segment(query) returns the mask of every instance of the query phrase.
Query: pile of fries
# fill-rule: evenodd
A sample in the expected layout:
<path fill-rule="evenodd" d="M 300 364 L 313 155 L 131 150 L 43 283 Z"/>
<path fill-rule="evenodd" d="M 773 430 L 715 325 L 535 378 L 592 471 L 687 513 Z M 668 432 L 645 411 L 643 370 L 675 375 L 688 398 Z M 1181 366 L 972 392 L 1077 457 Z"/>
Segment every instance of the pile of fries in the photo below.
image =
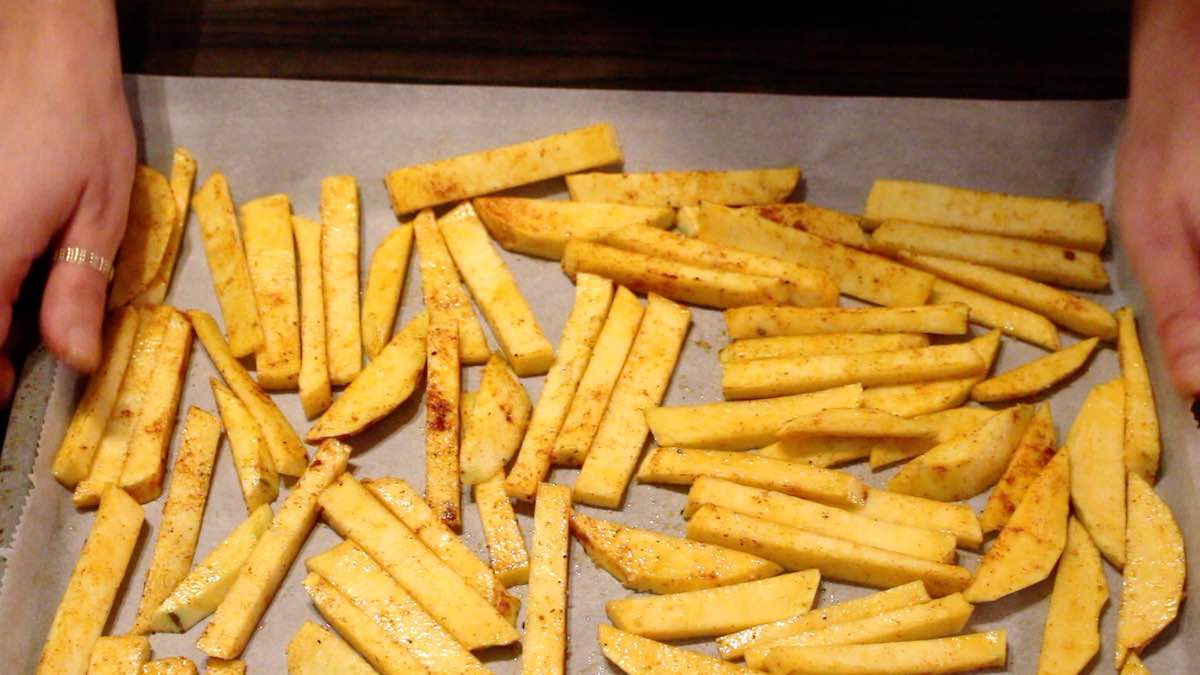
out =
<path fill-rule="evenodd" d="M 1108 230 L 1099 204 L 1013 196 L 904 181 L 876 180 L 861 216 L 786 200 L 801 181 L 799 168 L 630 174 L 585 172 L 623 161 L 614 128 L 601 124 L 520 144 L 392 171 L 385 182 L 400 223 L 371 254 L 365 290 L 360 293 L 360 204 L 356 178 L 336 175 L 321 182 L 319 220 L 294 215 L 287 194 L 268 195 L 235 206 L 227 180 L 215 171 L 191 197 L 197 162 L 180 148 L 169 176 L 140 166 L 113 287 L 102 365 L 89 381 L 52 468 L 79 508 L 98 511 L 45 643 L 39 673 L 195 673 L 196 665 L 181 656 L 152 661 L 148 634 L 187 631 L 211 616 L 196 642 L 210 673 L 244 673 L 243 651 L 319 519 L 344 540 L 307 560 L 303 587 L 330 628 L 306 621 L 286 647 L 289 673 L 485 673 L 478 650 L 519 643 L 522 673 L 564 673 L 572 534 L 595 564 L 636 594 L 607 602 L 610 624 L 596 627 L 604 656 L 627 673 L 948 673 L 1005 666 L 1006 631 L 969 632 L 972 610 L 1054 576 L 1038 671 L 1080 673 L 1100 650 L 1099 618 L 1108 599 L 1103 561 L 1124 571 L 1113 665 L 1123 673 L 1147 672 L 1138 656 L 1177 615 L 1186 571 L 1182 538 L 1170 510 L 1154 491 L 1161 449 L 1154 400 L 1131 309 L 1109 310 L 1067 289 L 1102 290 L 1109 284 L 1100 256 Z M 416 394 L 425 380 L 425 490 L 397 478 L 355 476 L 348 466 L 355 437 Z M 723 402 L 662 406 L 693 317 L 689 305 L 723 310 L 730 343 L 719 353 Z M 558 261 L 575 285 L 575 300 L 556 346 L 496 247 Z M 641 483 L 687 486 L 686 539 L 633 527 L 572 508 L 577 504 L 620 511 L 634 476 Z M 189 210 L 196 213 L 222 319 L 165 305 Z M 225 433 L 248 517 L 200 562 L 194 560 L 221 435 Z M 1061 447 L 1046 399 L 1108 345 L 1118 349 L 1122 376 L 1092 390 Z M 167 487 L 135 622 L 102 637 L 143 527 L 143 505 L 158 500 Z M 195 335 L 222 377 L 210 382 L 217 413 L 187 410 L 168 485 L 167 459 Z M 393 332 L 415 242 L 424 310 Z M 1043 348 L 1047 355 L 1003 373 L 991 373 L 1004 336 Z M 563 175 L 570 201 L 485 195 Z M 467 486 L 485 533 L 490 565 L 460 538 Z M 301 439 L 267 392 L 296 390 L 312 425 Z M 821 578 L 877 589 L 872 594 L 814 609 Z M 873 485 L 837 467 L 864 461 L 875 471 L 903 463 L 884 485 Z M 512 501 L 533 502 L 533 536 L 528 549 Z M 572 486 L 546 481 L 553 466 L 580 467 Z M 719 657 L 667 643 L 712 638 Z M 463 391 L 462 368 L 483 365 L 479 390 Z M 974 571 L 958 564 L 958 549 L 985 552 Z M 546 376 L 535 403 L 520 378 Z M 982 514 L 962 502 L 991 490 Z M 525 585 L 523 624 L 513 586 Z M 870 304 L 839 307 L 841 295 Z M 498 344 L 493 352 L 479 314 Z M 970 323 L 992 330 L 972 337 Z"/>

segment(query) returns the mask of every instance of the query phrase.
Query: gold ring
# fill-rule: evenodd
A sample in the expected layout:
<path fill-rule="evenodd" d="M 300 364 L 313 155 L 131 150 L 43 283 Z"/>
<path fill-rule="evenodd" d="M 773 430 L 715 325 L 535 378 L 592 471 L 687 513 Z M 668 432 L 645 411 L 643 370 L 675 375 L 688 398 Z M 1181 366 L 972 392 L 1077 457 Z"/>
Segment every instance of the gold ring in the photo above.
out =
<path fill-rule="evenodd" d="M 93 251 L 81 247 L 65 246 L 57 249 L 52 261 L 82 265 L 93 269 L 104 275 L 107 281 L 111 281 L 113 274 L 113 267 L 111 262 L 105 257 Z"/>

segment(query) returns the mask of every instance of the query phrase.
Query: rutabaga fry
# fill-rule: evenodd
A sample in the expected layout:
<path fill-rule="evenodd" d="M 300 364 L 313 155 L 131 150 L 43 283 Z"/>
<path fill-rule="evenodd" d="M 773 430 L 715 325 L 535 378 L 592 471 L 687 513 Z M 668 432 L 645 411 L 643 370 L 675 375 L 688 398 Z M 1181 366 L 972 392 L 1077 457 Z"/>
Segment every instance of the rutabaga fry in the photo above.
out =
<path fill-rule="evenodd" d="M 1127 470 L 1137 473 L 1152 484 L 1156 480 L 1161 450 L 1159 426 L 1154 395 L 1137 331 L 1137 325 L 1132 309 L 1125 307 L 1115 313 L 1119 329 L 1118 347 L 1122 376 L 1125 387 L 1125 462 Z"/>
<path fill-rule="evenodd" d="M 740 666 L 723 662 L 704 654 L 667 645 L 617 629 L 601 623 L 598 627 L 600 648 L 607 658 L 627 673 L 651 673 L 655 672 L 692 673 L 699 675 L 744 675 L 748 671 Z"/>
<path fill-rule="evenodd" d="M 933 429 L 935 434 L 934 443 L 908 442 L 898 441 L 878 444 L 870 449 L 870 464 L 872 469 L 876 470 L 921 454 L 938 444 L 969 434 L 977 429 L 998 412 L 990 409 L 959 407 L 909 418 Z"/>
<path fill-rule="evenodd" d="M 1056 452 L 1056 431 L 1048 403 L 1043 403 L 1038 408 L 1020 441 L 1004 474 L 990 495 L 988 501 L 980 515 L 980 525 L 985 533 L 996 531 L 1003 527 L 1021 502 L 1027 490 L 1042 471 L 1043 467 L 1053 458 Z"/>
<path fill-rule="evenodd" d="M 994 330 L 989 333 L 978 337 L 969 342 L 984 361 L 985 369 L 977 376 L 911 384 L 874 387 L 864 391 L 864 407 L 881 410 L 903 417 L 910 417 L 929 414 L 960 406 L 967 400 L 973 386 L 984 379 L 995 361 L 1001 342 L 1000 330 Z"/>
<path fill-rule="evenodd" d="M 329 673 L 339 673 L 345 675 L 378 675 L 376 671 L 348 644 L 334 634 L 310 621 L 305 621 L 289 642 L 287 648 L 287 671 L 289 675 L 325 675 Z"/>
<path fill-rule="evenodd" d="M 173 231 L 177 223 L 177 207 L 167 178 L 151 167 L 138 165 L 134 171 L 127 223 L 117 256 L 107 307 L 113 309 L 127 305 L 148 288 L 162 267 Z"/>
<path fill-rule="evenodd" d="M 474 485 L 473 490 L 474 498 L 479 511 L 481 524 L 487 544 L 493 571 L 506 587 L 527 583 L 529 575 L 529 560 L 523 536 L 512 505 L 504 488 L 503 476 L 497 474 L 490 479 Z"/>
<path fill-rule="evenodd" d="M 405 645 L 392 637 L 386 630 L 318 574 L 310 573 L 302 583 L 320 613 L 375 669 L 384 675 L 404 675 L 428 673 L 428 671 Z"/>
<path fill-rule="evenodd" d="M 345 385 L 353 381 L 362 368 L 362 349 L 359 294 L 360 207 L 357 180 L 352 176 L 331 176 L 322 180 L 320 190 L 322 286 L 326 321 L 326 344 L 331 382 L 335 385 Z"/>
<path fill-rule="evenodd" d="M 259 427 L 245 406 L 236 395 L 218 380 L 213 378 L 210 383 L 228 437 L 230 449 L 248 513 L 262 505 L 272 503 L 279 493 L 279 477 L 271 455 Z"/>
<path fill-rule="evenodd" d="M 821 238 L 856 248 L 866 249 L 869 245 L 860 225 L 861 218 L 858 216 L 802 202 L 795 203 L 779 203 L 747 206 L 742 209 L 785 227 L 803 231 Z"/>
<path fill-rule="evenodd" d="M 961 303 L 938 304 L 911 307 L 809 308 L 772 307 L 753 306 L 728 310 L 724 314 L 727 331 L 733 339 L 759 338 L 773 336 L 793 336 L 847 333 L 865 333 L 878 334 L 904 332 L 961 335 L 967 332 L 969 308 Z M 854 353 L 829 351 L 823 353 Z"/>
<path fill-rule="evenodd" d="M 432 211 L 427 209 L 419 213 L 412 221 L 418 256 L 423 300 L 427 311 L 444 311 L 452 314 L 459 320 L 458 330 L 462 363 L 467 366 L 486 362 L 491 353 L 481 325 L 476 315 L 467 292 L 463 287 L 456 267 Z"/>
<path fill-rule="evenodd" d="M 796 417 L 780 426 L 776 435 L 780 438 L 845 437 L 914 438 L 934 440 L 938 433 L 934 428 L 917 421 L 892 415 L 881 411 L 856 407 L 838 407 Z"/>
<path fill-rule="evenodd" d="M 787 673 L 791 675 L 828 675 L 832 673 L 860 673 L 864 672 L 905 674 L 918 673 L 954 673 L 1003 667 L 1007 659 L 1006 630 L 997 630 L 984 633 L 974 633 L 945 638 L 876 644 L 794 647 L 781 647 L 772 651 L 763 665 L 772 672 Z"/>
<path fill-rule="evenodd" d="M 410 222 L 394 228 L 378 246 L 372 255 L 367 283 L 362 302 L 362 332 L 364 348 L 368 357 L 375 359 L 391 339 L 393 326 L 399 307 L 411 254 L 414 228 Z"/>
<path fill-rule="evenodd" d="M 1126 468 L 1124 464 L 1124 394 L 1122 380 L 1116 379 L 1093 388 L 1085 400 L 1070 429 L 1064 447 L 1069 452 L 1071 475 L 1071 498 L 1075 516 L 1087 527 L 1089 535 L 1106 559 L 1119 569 L 1125 563 L 1126 523 Z"/>
<path fill-rule="evenodd" d="M 90 675 L 140 675 L 142 667 L 150 658 L 151 646 L 148 638 L 140 635 L 125 635 L 123 636 L 105 636 L 98 638 L 92 651 L 89 664 L 86 671 Z"/>
<path fill-rule="evenodd" d="M 193 196 L 193 207 L 197 216 L 213 283 L 225 325 L 229 350 L 236 359 L 250 355 L 263 347 L 264 341 L 247 260 L 244 252 L 228 184 L 223 174 L 215 171 Z"/>
<path fill-rule="evenodd" d="M 475 210 L 493 238 L 507 250 L 554 260 L 560 259 L 566 242 L 572 238 L 594 241 L 608 231 L 635 227 L 668 228 L 675 222 L 675 211 L 668 207 L 649 207 L 602 203 L 592 203 L 507 197 L 486 197 L 471 200 Z"/>
<path fill-rule="evenodd" d="M 425 496 L 430 506 L 445 525 L 456 530 L 461 528 L 461 481 L 459 470 L 461 372 L 456 318 L 448 313 L 435 312 L 430 315 L 426 351 L 427 374 L 425 440 L 426 457 Z"/>
<path fill-rule="evenodd" d="M 1006 334 L 1049 350 L 1060 349 L 1060 341 L 1057 329 L 1047 318 L 1031 311 L 953 283 L 939 279 L 934 284 L 929 303 L 960 303 L 969 306 L 969 317 L 972 322 L 991 328 L 999 329 Z"/>
<path fill-rule="evenodd" d="M 974 550 L 980 546 L 983 537 L 978 520 L 970 506 L 965 504 L 942 502 L 873 488 L 869 488 L 866 502 L 856 509 L 850 508 L 860 514 L 877 520 L 954 534 L 960 547 Z"/>
<path fill-rule="evenodd" d="M 849 332 L 807 335 L 748 338 L 736 340 L 720 351 L 719 356 L 720 363 L 754 359 L 831 354 L 849 354 L 899 350 L 929 346 L 929 340 L 926 335 L 918 333 L 863 333 Z"/>
<path fill-rule="evenodd" d="M 535 527 L 533 537 L 527 597 L 528 601 L 521 660 L 523 675 L 552 675 L 564 672 L 567 646 L 567 610 L 569 571 L 571 496 L 569 488 L 544 482 L 539 486 L 534 515 Z"/>
<path fill-rule="evenodd" d="M 169 179 L 170 186 L 176 207 L 176 219 L 169 238 L 160 268 L 151 282 L 134 300 L 134 304 L 154 305 L 163 303 L 170 288 L 188 218 L 193 186 L 197 169 L 196 160 L 185 147 L 175 147 Z"/>
<path fill-rule="evenodd" d="M 995 402 L 1029 397 L 1049 389 L 1069 377 L 1080 369 L 1092 354 L 1098 342 L 1098 338 L 1089 338 L 1069 347 L 1040 358 L 976 384 L 972 390 L 971 396 L 975 400 L 983 402 Z"/>
<path fill-rule="evenodd" d="M 1075 517 L 1070 517 L 1065 548 L 1058 565 L 1046 617 L 1038 668 L 1038 673 L 1067 675 L 1081 672 L 1098 651 L 1100 646 L 1099 619 L 1104 606 L 1108 601 L 1109 593 L 1099 552 L 1084 526 Z"/>
<path fill-rule="evenodd" d="M 310 419 L 319 416 L 331 405 L 332 397 L 326 343 L 325 313 L 321 261 L 321 237 L 319 224 L 306 218 L 293 216 L 291 220 L 297 252 L 300 282 L 300 309 L 301 365 L 298 377 L 299 396 L 306 415 Z"/>
<path fill-rule="evenodd" d="M 471 425 L 466 424 L 465 413 L 463 423 L 464 430 L 459 464 L 463 482 L 468 485 L 474 485 L 501 474 L 519 448 L 527 427 L 532 409 L 532 404 L 522 384 L 501 356 L 493 355 L 484 368 L 480 386 L 470 411 Z"/>
<path fill-rule="evenodd" d="M 285 390 L 297 387 L 301 364 L 301 338 L 300 334 L 295 245 L 291 221 L 291 206 L 287 194 L 275 194 L 250 201 L 242 205 L 239 212 L 245 249 L 264 341 L 263 347 L 254 354 L 259 385 L 270 390 Z"/>
<path fill-rule="evenodd" d="M 635 174 L 591 173 L 566 176 L 566 181 L 572 200 L 584 202 L 605 202 L 652 206 L 683 207 L 707 202 L 732 205 L 759 204 L 782 202 L 794 191 L 801 177 L 801 170 L 797 167 L 774 169 L 760 169 L 725 171 L 676 171 Z"/>

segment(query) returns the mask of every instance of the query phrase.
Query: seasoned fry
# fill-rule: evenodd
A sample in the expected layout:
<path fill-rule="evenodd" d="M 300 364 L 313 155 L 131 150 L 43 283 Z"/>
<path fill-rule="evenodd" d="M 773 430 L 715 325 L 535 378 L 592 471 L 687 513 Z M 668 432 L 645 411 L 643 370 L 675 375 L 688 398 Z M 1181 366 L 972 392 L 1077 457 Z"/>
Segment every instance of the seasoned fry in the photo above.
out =
<path fill-rule="evenodd" d="M 520 446 L 532 409 L 532 404 L 523 386 L 502 357 L 494 355 L 485 366 L 479 391 L 470 412 L 471 424 L 466 424 L 465 413 L 463 423 L 464 429 L 460 460 L 460 470 L 464 484 L 473 485 L 501 474 Z"/>
<path fill-rule="evenodd" d="M 489 479 L 473 486 L 474 499 L 479 510 L 480 518 L 494 572 L 504 585 L 508 587 L 527 583 L 529 575 L 529 559 L 522 534 L 513 508 L 505 491 L 503 477 L 498 474 Z"/>
<path fill-rule="evenodd" d="M 143 665 L 150 659 L 151 648 L 148 638 L 138 635 L 127 635 L 125 636 L 105 636 L 98 638 L 92 651 L 89 664 L 86 671 L 89 675 L 139 675 Z"/>
<path fill-rule="evenodd" d="M 960 303 L 968 306 L 970 320 L 981 325 L 1002 330 L 1006 334 L 1050 350 L 1057 350 L 1061 346 L 1057 329 L 1047 318 L 1031 311 L 953 283 L 939 279 L 934 283 L 929 303 Z"/>
<path fill-rule="evenodd" d="M 782 203 L 746 206 L 743 210 L 750 211 L 760 217 L 786 227 L 803 231 L 821 238 L 856 248 L 864 249 L 868 247 L 867 239 L 860 226 L 861 217 L 823 207 L 819 207 L 808 203 Z"/>
<path fill-rule="evenodd" d="M 299 263 L 300 291 L 300 310 L 301 364 L 298 378 L 299 396 L 306 415 L 310 419 L 322 414 L 331 404 L 332 398 L 326 343 L 325 313 L 321 261 L 321 237 L 319 224 L 306 218 L 293 216 L 291 220 Z"/>
<path fill-rule="evenodd" d="M 738 339 L 720 351 L 719 356 L 720 363 L 768 358 L 832 354 L 851 354 L 901 350 L 928 346 L 929 340 L 926 335 L 918 333 L 881 333 L 877 334 L 848 332 L 821 334 Z"/>
<path fill-rule="evenodd" d="M 1001 333 L 996 329 L 969 342 L 984 361 L 985 367 L 983 373 L 972 377 L 904 385 L 877 387 L 864 390 L 864 407 L 882 410 L 905 418 L 937 412 L 960 406 L 966 401 L 973 386 L 986 377 L 996 359 L 1001 342 Z"/>
<path fill-rule="evenodd" d="M 360 206 L 357 182 L 353 176 L 333 176 L 322 179 L 320 191 L 322 284 L 326 324 L 326 344 L 331 382 L 335 385 L 348 384 L 356 378 L 362 367 L 362 348 L 360 318 L 359 291 Z"/>
<path fill-rule="evenodd" d="M 311 573 L 303 580 L 303 585 L 319 611 L 334 628 L 354 646 L 376 670 L 385 675 L 403 675 L 428 672 L 408 648 L 399 641 L 393 640 L 387 631 L 318 574 Z"/>
<path fill-rule="evenodd" d="M 126 229 L 117 255 L 107 307 L 114 309 L 127 305 L 148 287 L 162 267 L 173 230 L 177 222 L 176 203 L 167 178 L 158 171 L 145 165 L 138 165 L 134 172 Z"/>
<path fill-rule="evenodd" d="M 334 634 L 310 621 L 305 621 L 287 646 L 287 667 L 289 675 L 325 675 L 329 673 L 339 673 L 345 675 L 378 675 L 376 671 L 350 646 Z"/>
<path fill-rule="evenodd" d="M 1069 377 L 1081 368 L 1093 352 L 1098 342 L 1098 338 L 1089 338 L 1073 345 L 976 384 L 972 390 L 971 396 L 975 400 L 983 402 L 994 402 L 1028 397 L 1049 389 Z"/>
<path fill-rule="evenodd" d="M 215 171 L 193 196 L 193 207 L 198 218 L 208 264 L 225 325 L 229 350 L 235 358 L 246 357 L 264 346 L 264 336 L 261 328 L 248 265 L 238 228 L 232 199 L 225 176 Z"/>
<path fill-rule="evenodd" d="M 695 237 L 699 235 L 700 226 L 698 218 L 699 212 L 699 206 L 681 206 L 676 212 L 676 230 L 685 235 L 691 237 Z"/>
<path fill-rule="evenodd" d="M 868 495 L 865 503 L 855 511 L 860 514 L 878 520 L 936 531 L 947 532 L 955 536 L 959 546 L 968 549 L 978 549 L 982 541 L 982 532 L 977 518 L 969 505 L 942 502 L 868 487 Z"/>
<path fill-rule="evenodd" d="M 571 516 L 571 493 L 567 487 L 546 483 L 539 485 L 534 516 L 535 523 L 529 576 L 528 605 L 522 649 L 522 673 L 529 675 L 564 673 L 567 642 L 567 607 L 570 539 L 568 529 Z"/>
<path fill-rule="evenodd" d="M 286 194 L 275 194 L 250 201 L 241 206 L 239 213 L 245 250 L 263 337 L 263 346 L 255 354 L 258 383 L 267 390 L 283 390 L 296 388 L 301 367 L 301 351 L 295 251 L 290 200 Z"/>
<path fill-rule="evenodd" d="M 984 633 L 974 633 L 945 638 L 876 644 L 794 647 L 783 647 L 772 651 L 763 665 L 772 672 L 787 673 L 791 675 L 829 675 L 873 672 L 889 674 L 934 673 L 954 673 L 1001 667 L 1006 664 L 1007 652 L 1006 630 L 997 630 Z"/>
<path fill-rule="evenodd" d="M 259 427 L 243 403 L 224 385 L 214 378 L 209 381 L 228 437 L 231 453 L 248 513 L 262 505 L 272 503 L 279 493 L 279 476 L 268 448 Z"/>
<path fill-rule="evenodd" d="M 572 200 L 586 202 L 605 202 L 653 206 L 681 207 L 708 202 L 733 205 L 760 204 L 784 201 L 795 189 L 801 177 L 801 171 L 797 166 L 788 168 L 723 171 L 677 171 L 635 174 L 591 173 L 566 176 L 566 181 Z"/>
<path fill-rule="evenodd" d="M 861 460 L 879 452 L 919 454 L 933 445 L 931 441 L 921 438 L 890 438 L 868 437 L 800 436 L 776 441 L 757 450 L 756 455 L 804 463 L 818 467 L 836 467 Z"/>
<path fill-rule="evenodd" d="M 152 281 L 134 300 L 134 304 L 154 305 L 163 303 L 169 290 L 188 217 L 192 191 L 197 169 L 196 160 L 187 149 L 181 146 L 175 149 L 169 179 L 170 186 L 176 207 L 176 218 L 158 271 Z"/>
<path fill-rule="evenodd" d="M 1119 328 L 1118 348 L 1122 375 L 1125 388 L 1125 463 L 1127 470 L 1138 474 L 1152 484 L 1156 480 L 1161 449 L 1159 427 L 1154 395 L 1138 335 L 1136 322 L 1132 309 L 1125 307 L 1115 313 Z"/>
<path fill-rule="evenodd" d="M 663 229 L 671 227 L 676 219 L 674 210 L 667 207 L 649 207 L 615 204 L 514 198 L 509 196 L 472 199 L 472 205 L 493 238 L 507 250 L 554 260 L 560 259 L 566 243 L 569 239 L 597 240 L 605 232 L 627 228 L 644 227 Z"/>
<path fill-rule="evenodd" d="M 1084 526 L 1075 518 L 1070 516 L 1065 550 L 1059 562 L 1049 603 L 1038 666 L 1038 673 L 1080 673 L 1093 657 L 1100 647 L 1099 619 L 1104 606 L 1108 601 L 1109 593 L 1099 552 Z"/>
<path fill-rule="evenodd" d="M 909 418 L 935 430 L 934 443 L 894 441 L 886 444 L 878 444 L 870 448 L 870 464 L 873 471 L 894 463 L 902 461 L 923 453 L 935 445 L 955 439 L 975 431 L 986 421 L 995 415 L 997 411 L 985 408 L 975 408 L 959 407 Z"/>
<path fill-rule="evenodd" d="M 781 438 L 846 437 L 922 438 L 933 440 L 937 434 L 935 429 L 919 422 L 875 410 L 859 408 L 832 408 L 826 410 L 794 418 L 781 426 L 776 434 Z"/>
<path fill-rule="evenodd" d="M 448 313 L 435 312 L 430 315 L 426 349 L 427 372 L 425 442 L 426 453 L 425 494 L 430 506 L 445 525 L 456 530 L 461 529 L 461 482 L 459 467 L 461 377 L 459 355 L 458 327 L 456 318 Z"/>
<path fill-rule="evenodd" d="M 732 339 L 831 334 L 854 332 L 878 334 L 902 332 L 959 335 L 967 333 L 968 307 L 960 303 L 948 303 L 939 305 L 887 308 L 815 308 L 747 307 L 728 310 L 724 314 L 727 329 Z M 855 353 L 830 351 L 825 353 Z"/>
<path fill-rule="evenodd" d="M 372 359 L 376 358 L 390 340 L 406 279 L 411 254 L 414 228 L 410 222 L 394 228 L 372 253 L 367 283 L 362 302 L 362 332 L 364 348 L 368 357 Z"/>
<path fill-rule="evenodd" d="M 1106 559 L 1119 569 L 1125 563 L 1126 523 L 1126 469 L 1123 462 L 1124 394 L 1122 380 L 1116 379 L 1096 387 L 1090 392 L 1071 427 L 1064 446 L 1069 453 L 1071 473 L 1071 498 L 1075 515 L 1083 524 Z"/>
<path fill-rule="evenodd" d="M 998 530 L 1005 525 L 1022 500 L 1028 489 L 1056 453 L 1056 432 L 1048 403 L 1043 403 L 1038 408 L 1020 441 L 1004 474 L 990 495 L 988 501 L 980 515 L 980 525 L 985 533 Z"/>
<path fill-rule="evenodd" d="M 246 675 L 246 662 L 239 660 L 208 659 L 206 665 L 206 675 Z"/>
<path fill-rule="evenodd" d="M 623 671 L 629 673 L 650 673 L 654 672 L 695 673 L 699 675 L 737 675 L 746 673 L 746 669 L 736 665 L 724 663 L 704 654 L 674 647 L 616 629 L 606 624 L 599 624 L 598 629 L 600 646 L 605 656 Z"/>
<path fill-rule="evenodd" d="M 418 214 L 413 221 L 424 302 L 427 311 L 446 311 L 457 317 L 462 365 L 484 364 L 491 354 L 481 325 L 468 296 L 460 281 L 459 274 L 432 211 L 426 210 Z"/>
<path fill-rule="evenodd" d="M 177 656 L 148 662 L 142 665 L 141 675 L 198 675 L 199 673 L 195 663 L 185 657 L 179 657 Z"/>
<path fill-rule="evenodd" d="M 1120 675 L 1151 675 L 1149 669 L 1145 666 L 1137 655 L 1133 653 L 1128 653 L 1125 664 L 1120 671 Z"/>

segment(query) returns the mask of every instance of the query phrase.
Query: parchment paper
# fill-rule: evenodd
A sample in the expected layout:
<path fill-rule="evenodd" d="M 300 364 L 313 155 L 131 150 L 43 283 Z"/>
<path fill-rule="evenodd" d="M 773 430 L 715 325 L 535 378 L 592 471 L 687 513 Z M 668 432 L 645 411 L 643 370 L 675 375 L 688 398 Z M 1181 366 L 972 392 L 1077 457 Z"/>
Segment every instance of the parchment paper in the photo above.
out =
<path fill-rule="evenodd" d="M 975 102 L 932 100 L 808 98 L 777 96 L 316 83 L 135 77 L 128 82 L 145 161 L 166 171 L 174 145 L 186 145 L 199 159 L 199 181 L 218 168 L 228 176 L 236 202 L 275 192 L 290 193 L 296 214 L 316 216 L 319 179 L 339 172 L 358 175 L 362 189 L 364 274 L 370 253 L 395 223 L 381 180 L 389 169 L 542 136 L 604 120 L 615 123 L 626 153 L 628 171 L 802 165 L 807 183 L 798 196 L 819 204 L 859 212 L 874 177 L 903 177 L 1027 194 L 1077 197 L 1111 204 L 1111 170 L 1121 102 Z M 10 625 L 0 649 L 4 672 L 30 672 L 94 514 L 73 509 L 69 494 L 50 478 L 48 466 L 71 413 L 77 387 L 74 376 L 60 372 L 50 400 L 29 498 L 0 594 L 0 613 Z M 1159 401 L 1165 447 L 1164 474 L 1158 489 L 1173 507 L 1188 540 L 1192 561 L 1200 557 L 1196 499 L 1200 439 L 1183 402 L 1170 389 L 1147 314 L 1139 312 Z M 338 538 L 328 526 L 318 524 L 244 654 L 252 673 L 284 672 L 284 646 L 304 619 L 321 620 L 300 585 L 304 559 L 331 546 Z M 423 487 L 423 402 L 420 393 L 354 444 L 356 476 L 399 475 Z M 595 635 L 605 601 L 629 594 L 572 543 L 569 673 L 616 672 L 600 654 Z M 1009 629 L 1009 671 L 1035 672 L 1050 580 L 1001 601 L 978 606 L 969 630 Z M 670 405 L 720 399 L 716 350 L 726 342 L 719 313 L 699 309 L 666 399 Z M 555 263 L 502 252 L 548 336 L 556 343 L 573 298 L 572 286 Z M 581 510 L 624 522 L 682 535 L 684 491 L 634 484 L 622 511 Z M 198 561 L 246 515 L 229 453 L 221 450 L 197 554 Z M 187 231 L 170 302 L 182 308 L 199 307 L 220 317 L 195 223 Z M 1184 604 L 1184 616 L 1149 648 L 1147 662 L 1155 673 L 1197 672 L 1200 664 L 1186 637 L 1200 622 L 1195 602 Z M 108 633 L 122 633 L 131 627 L 160 518 L 162 499 L 146 506 L 147 524 Z M 1061 438 L 1090 387 L 1119 375 L 1115 350 L 1108 344 L 1080 377 L 1053 394 L 1052 407 Z M 197 343 L 180 411 L 193 404 L 215 412 L 208 381 L 216 372 Z M 1108 262 L 1114 292 L 1097 296 L 1108 307 L 1143 304 L 1117 244 Z M 1104 642 L 1094 670 L 1110 671 L 1120 577 L 1107 567 L 1112 600 L 1103 617 Z M 153 635 L 155 656 L 186 655 L 203 665 L 203 655 L 193 648 L 203 623 L 185 635 Z M 998 367 L 1003 370 L 1041 354 L 1036 348 L 1006 338 Z M 498 673 L 518 673 L 517 647 L 480 654 Z M 401 311 L 403 321 L 419 310 L 419 274 L 413 259 Z M 487 556 L 470 496 L 465 501 L 465 539 L 483 556 Z M 824 581 L 819 605 L 865 594 L 868 590 Z M 302 434 L 308 427 L 295 394 L 274 397 Z M 520 190 L 522 195 L 563 196 L 560 179 Z M 873 475 L 862 465 L 850 470 L 880 486 L 892 472 Z M 552 479 L 570 484 L 575 471 L 556 470 Z M 464 373 L 466 387 L 477 386 L 479 367 Z M 525 384 L 536 401 L 541 378 L 526 378 Z M 528 540 L 532 526 L 527 509 L 519 517 Z M 977 556 L 963 553 L 963 563 L 974 569 Z M 695 648 L 711 651 L 711 643 L 697 642 Z"/>

